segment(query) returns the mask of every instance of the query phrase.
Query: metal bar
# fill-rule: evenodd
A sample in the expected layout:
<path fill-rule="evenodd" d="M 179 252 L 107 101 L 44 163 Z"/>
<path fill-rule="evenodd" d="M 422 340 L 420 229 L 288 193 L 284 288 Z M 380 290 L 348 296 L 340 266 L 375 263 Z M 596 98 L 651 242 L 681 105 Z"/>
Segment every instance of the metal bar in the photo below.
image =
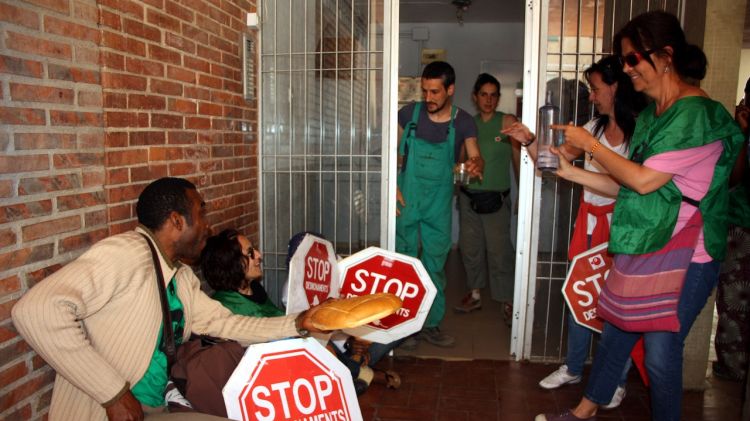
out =
<path fill-rule="evenodd" d="M 398 143 L 397 134 L 397 104 L 399 40 L 399 0 L 384 0 L 383 61 L 383 93 L 382 136 L 381 140 L 382 146 L 381 150 L 383 161 L 381 168 L 382 179 L 381 200 L 381 236 L 380 241 L 381 247 L 391 250 L 395 250 L 395 235 L 396 207 L 395 200 L 396 194 L 397 152 Z"/>

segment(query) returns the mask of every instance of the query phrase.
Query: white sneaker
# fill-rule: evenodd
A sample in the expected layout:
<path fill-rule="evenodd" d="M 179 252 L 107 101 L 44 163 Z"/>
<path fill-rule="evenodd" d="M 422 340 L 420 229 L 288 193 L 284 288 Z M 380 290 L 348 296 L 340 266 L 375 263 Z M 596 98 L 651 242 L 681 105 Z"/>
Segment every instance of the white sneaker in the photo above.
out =
<path fill-rule="evenodd" d="M 607 410 L 616 408 L 619 406 L 626 395 L 626 390 L 623 386 L 618 386 L 610 402 L 606 405 L 601 406 L 601 408 Z"/>
<path fill-rule="evenodd" d="M 569 374 L 567 365 L 561 365 L 558 369 L 549 375 L 539 382 L 540 386 L 545 389 L 555 389 L 566 384 L 576 384 L 580 382 L 582 377 L 581 375 L 573 375 Z"/>

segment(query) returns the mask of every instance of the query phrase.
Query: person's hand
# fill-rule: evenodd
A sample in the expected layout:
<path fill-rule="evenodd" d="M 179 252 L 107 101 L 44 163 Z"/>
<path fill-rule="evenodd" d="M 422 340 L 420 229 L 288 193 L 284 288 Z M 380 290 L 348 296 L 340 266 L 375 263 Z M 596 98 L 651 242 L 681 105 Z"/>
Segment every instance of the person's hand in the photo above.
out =
<path fill-rule="evenodd" d="M 573 169 L 575 166 L 569 161 L 566 158 L 559 149 L 559 148 L 551 145 L 550 152 L 559 157 L 559 163 L 556 175 L 564 179 L 569 180 L 572 174 Z"/>
<path fill-rule="evenodd" d="M 320 309 L 320 305 L 316 305 L 311 307 L 298 315 L 295 322 L 298 329 L 301 328 L 306 330 L 312 333 L 330 333 L 330 331 L 325 331 L 317 328 L 313 325 L 312 320 L 312 316 Z M 325 302 L 337 299 L 330 298 L 323 302 Z"/>
<path fill-rule="evenodd" d="M 129 390 L 115 402 L 105 408 L 108 420 L 113 421 L 139 421 L 144 419 L 144 414 L 140 403 Z"/>
<path fill-rule="evenodd" d="M 406 205 L 405 201 L 401 192 L 399 188 L 397 186 L 397 201 L 396 216 L 400 216 L 401 211 L 400 213 L 399 204 L 401 207 L 405 207 Z"/>
<path fill-rule="evenodd" d="M 566 125 L 553 125 L 550 127 L 554 130 L 562 130 L 564 134 L 565 143 L 575 148 L 585 151 L 590 151 L 593 145 L 598 140 L 594 138 L 589 131 L 581 127 L 576 126 L 571 123 Z"/>
<path fill-rule="evenodd" d="M 735 110 L 735 120 L 740 127 L 743 133 L 748 134 L 748 128 L 750 120 L 750 108 L 746 104 L 742 100 Z"/>
<path fill-rule="evenodd" d="M 469 173 L 471 177 L 477 177 L 483 180 L 484 161 L 481 156 L 476 156 L 478 157 L 473 157 L 468 159 L 465 163 L 465 170 Z"/>
<path fill-rule="evenodd" d="M 528 128 L 520 122 L 515 122 L 507 128 L 500 131 L 503 134 L 507 135 L 514 141 L 520 144 L 526 144 L 534 139 L 534 136 Z"/>

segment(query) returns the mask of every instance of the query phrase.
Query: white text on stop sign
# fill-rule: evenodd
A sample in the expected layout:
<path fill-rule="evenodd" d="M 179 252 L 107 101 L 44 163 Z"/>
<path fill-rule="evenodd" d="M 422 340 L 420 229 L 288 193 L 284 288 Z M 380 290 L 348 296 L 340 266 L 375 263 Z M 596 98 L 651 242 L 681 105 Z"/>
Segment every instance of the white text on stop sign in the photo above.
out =
<path fill-rule="evenodd" d="M 387 278 L 385 275 L 374 272 L 369 272 L 365 269 L 359 269 L 354 272 L 356 281 L 352 286 L 352 291 L 359 293 L 366 293 L 373 294 L 379 292 L 378 285 Z M 394 294 L 404 301 L 408 298 L 413 298 L 417 296 L 418 290 L 417 286 L 411 283 L 405 283 L 395 277 L 387 280 L 384 284 L 382 291 Z M 370 291 L 366 291 L 368 282 L 368 278 L 372 279 L 372 287 Z"/>
<path fill-rule="evenodd" d="M 330 377 L 326 375 L 315 375 L 312 384 L 307 378 L 297 378 L 292 385 L 287 381 L 270 384 L 270 388 L 262 385 L 256 386 L 252 391 L 252 398 L 254 405 L 267 411 L 257 410 L 254 414 L 258 421 L 271 421 L 277 419 L 276 410 L 273 403 L 269 398 L 280 401 L 285 419 L 291 418 L 289 392 L 291 388 L 291 402 L 299 413 L 306 415 L 327 410 L 326 398 L 332 394 L 333 388 Z M 341 409 L 332 411 L 331 419 L 346 419 L 345 414 Z"/>
<path fill-rule="evenodd" d="M 590 292 L 586 291 L 584 287 L 587 283 L 592 282 L 595 288 L 598 295 L 601 291 L 601 287 L 599 283 L 599 279 L 603 276 L 599 273 L 587 277 L 583 280 L 578 280 L 574 282 L 572 288 L 577 294 L 585 297 L 585 300 L 579 300 L 578 304 L 585 307 L 593 304 L 594 297 Z M 605 274 L 605 278 L 609 272 L 608 270 Z"/>
<path fill-rule="evenodd" d="M 305 276 L 308 278 L 313 278 L 320 282 L 324 282 L 327 278 L 331 271 L 331 267 L 330 263 L 326 260 L 320 259 L 316 257 L 310 257 L 306 258 L 306 269 Z"/>

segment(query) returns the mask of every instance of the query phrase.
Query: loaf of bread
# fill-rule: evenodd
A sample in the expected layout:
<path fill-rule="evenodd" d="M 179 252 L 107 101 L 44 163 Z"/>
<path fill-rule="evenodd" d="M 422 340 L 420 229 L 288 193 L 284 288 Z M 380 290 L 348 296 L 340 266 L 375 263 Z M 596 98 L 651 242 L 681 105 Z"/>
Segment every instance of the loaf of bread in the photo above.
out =
<path fill-rule="evenodd" d="M 383 318 L 397 311 L 402 305 L 402 301 L 395 295 L 388 293 L 378 293 L 363 296 L 327 301 L 320 304 L 317 310 L 311 317 L 311 323 L 315 328 L 329 331 L 357 327 Z"/>

